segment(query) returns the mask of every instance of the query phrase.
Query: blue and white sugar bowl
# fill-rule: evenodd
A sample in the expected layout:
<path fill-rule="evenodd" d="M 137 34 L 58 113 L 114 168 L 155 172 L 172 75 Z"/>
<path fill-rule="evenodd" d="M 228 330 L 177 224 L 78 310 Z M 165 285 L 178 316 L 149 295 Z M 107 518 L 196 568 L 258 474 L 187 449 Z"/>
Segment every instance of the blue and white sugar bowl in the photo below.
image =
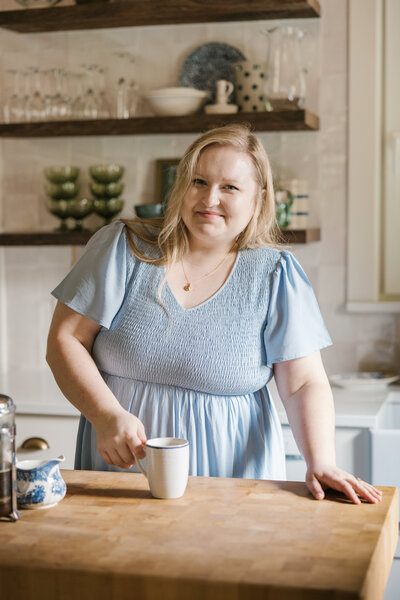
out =
<path fill-rule="evenodd" d="M 65 459 L 64 455 L 57 458 L 46 460 L 25 460 L 17 462 L 17 502 L 19 508 L 28 509 L 40 509 L 49 508 L 55 506 L 59 501 L 63 499 L 66 493 L 66 485 L 61 475 L 59 466 Z"/>

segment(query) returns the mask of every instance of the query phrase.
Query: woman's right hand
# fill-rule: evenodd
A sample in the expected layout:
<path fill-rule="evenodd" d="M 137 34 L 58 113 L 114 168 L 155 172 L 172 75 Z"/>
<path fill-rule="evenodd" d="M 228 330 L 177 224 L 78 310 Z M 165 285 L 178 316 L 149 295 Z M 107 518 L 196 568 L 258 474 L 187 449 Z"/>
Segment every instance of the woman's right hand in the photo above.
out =
<path fill-rule="evenodd" d="M 94 426 L 97 434 L 97 445 L 100 455 L 108 465 L 115 466 L 126 469 L 131 468 L 135 463 L 135 455 L 139 458 L 144 458 L 145 454 L 143 449 L 143 445 L 146 441 L 146 437 L 144 427 L 141 421 L 135 416 L 131 414 L 121 407 L 118 411 L 102 417 L 100 421 L 96 422 Z"/>

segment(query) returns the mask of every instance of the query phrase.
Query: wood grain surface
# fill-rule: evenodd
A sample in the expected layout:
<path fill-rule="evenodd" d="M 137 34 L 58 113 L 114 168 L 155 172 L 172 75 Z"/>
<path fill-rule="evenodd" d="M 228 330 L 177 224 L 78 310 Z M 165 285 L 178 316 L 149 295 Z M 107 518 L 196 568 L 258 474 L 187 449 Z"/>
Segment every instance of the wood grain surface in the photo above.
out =
<path fill-rule="evenodd" d="M 62 471 L 68 490 L 66 498 L 54 508 L 40 511 L 20 511 L 21 519 L 15 523 L 0 522 L 0 600 L 69 600 L 73 599 L 94 600 L 242 600 L 355 599 L 378 600 L 382 598 L 398 536 L 398 511 L 397 488 L 381 487 L 384 495 L 382 503 L 353 505 L 339 493 L 329 492 L 325 501 L 314 501 L 304 483 L 195 477 L 191 477 L 184 497 L 176 500 L 156 500 L 151 497 L 144 477 L 138 474 L 77 471 Z"/>
<path fill-rule="evenodd" d="M 52 245 L 50 246 L 65 245 L 85 245 L 96 231 L 78 230 L 70 230 L 72 231 L 29 232 L 25 231 L 21 232 L 0 232 L 0 246 L 22 246 L 24 245 L 33 246 Z M 289 244 L 309 243 L 321 240 L 321 235 L 320 228 L 311 228 L 302 229 L 284 229 L 280 231 L 284 243 Z"/>
<path fill-rule="evenodd" d="M 318 0 L 217 0 L 147 0 L 114 0 L 109 3 L 91 3 L 74 6 L 58 6 L 33 10 L 0 11 L 0 26 L 22 33 L 34 32 L 75 30 L 163 24 L 175 24 L 268 19 L 303 18 L 319 17 L 321 12 Z"/>
<path fill-rule="evenodd" d="M 255 131 L 315 131 L 319 129 L 320 125 L 319 117 L 305 108 L 294 110 L 279 110 L 248 113 L 244 112 L 228 115 L 209 115 L 202 113 L 183 116 L 159 116 L 133 117 L 129 119 L 104 119 L 81 121 L 66 120 L 58 121 L 0 124 L 0 137 L 10 138 L 19 137 L 51 137 L 127 135 L 139 135 L 185 133 L 199 133 L 217 127 L 231 123 L 249 123 Z"/>

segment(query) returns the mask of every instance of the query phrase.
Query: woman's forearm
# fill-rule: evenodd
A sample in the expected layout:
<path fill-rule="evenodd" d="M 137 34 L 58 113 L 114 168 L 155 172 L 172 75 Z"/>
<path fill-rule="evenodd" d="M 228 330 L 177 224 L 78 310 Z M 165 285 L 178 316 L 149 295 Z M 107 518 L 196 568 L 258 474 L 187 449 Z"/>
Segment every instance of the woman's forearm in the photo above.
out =
<path fill-rule="evenodd" d="M 333 399 L 328 381 L 320 380 L 308 382 L 283 402 L 287 413 L 288 419 L 298 446 L 306 462 L 308 467 L 319 464 L 327 464 L 336 465 L 335 446 L 335 420 Z"/>
<path fill-rule="evenodd" d="M 98 422 L 121 410 L 120 404 L 106 384 L 101 376 L 93 359 L 88 351 L 80 341 L 72 336 L 66 336 L 61 338 L 49 339 L 46 359 L 61 390 L 66 397 L 95 427 Z"/>
<path fill-rule="evenodd" d="M 96 322 L 76 312 L 62 303 L 58 303 L 55 310 L 48 337 L 47 358 L 48 363 L 60 388 L 69 401 L 82 413 L 95 428 L 97 449 L 102 459 L 109 465 L 129 469 L 135 462 L 135 457 L 145 457 L 143 447 L 146 437 L 143 425 L 138 418 L 124 409 L 104 381 L 91 355 L 93 343 L 101 328 Z"/>

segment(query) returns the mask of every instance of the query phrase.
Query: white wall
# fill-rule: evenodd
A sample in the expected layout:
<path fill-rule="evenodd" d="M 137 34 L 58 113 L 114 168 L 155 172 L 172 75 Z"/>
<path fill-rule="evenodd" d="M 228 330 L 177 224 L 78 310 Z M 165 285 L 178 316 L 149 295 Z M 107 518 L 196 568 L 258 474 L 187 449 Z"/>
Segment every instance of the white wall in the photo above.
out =
<path fill-rule="evenodd" d="M 292 248 L 311 279 L 335 345 L 322 353 L 328 373 L 374 368 L 399 370 L 400 366 L 400 318 L 390 315 L 354 315 L 345 312 L 346 239 L 347 95 L 347 0 L 322 0 L 322 19 L 295 21 L 298 26 L 306 29 L 308 43 L 320 33 L 320 48 L 314 52 L 310 78 L 308 105 L 321 116 L 321 130 L 317 132 L 264 133 L 260 136 L 271 158 L 276 179 L 295 177 L 309 180 L 312 200 L 312 223 L 322 225 L 322 242 Z M 128 50 L 135 54 L 137 61 L 136 78 L 142 90 L 176 84 L 180 67 L 186 55 L 197 46 L 208 41 L 226 42 L 236 46 L 249 58 L 263 59 L 266 55 L 266 41 L 260 32 L 268 23 L 260 21 L 248 23 L 231 23 L 118 29 L 21 35 L 0 29 L 0 57 L 2 72 L 11 67 L 37 66 L 77 68 L 82 63 L 92 62 L 109 66 L 108 84 L 111 91 L 115 79 L 113 51 Z M 87 167 L 91 164 L 111 160 L 126 165 L 124 217 L 133 214 L 133 204 L 152 202 L 154 197 L 155 158 L 179 157 L 195 135 L 152 135 L 133 137 L 97 137 L 2 140 L 0 151 L 1 194 L 0 225 L 3 230 L 30 229 L 52 229 L 58 222 L 45 209 L 43 167 L 53 164 L 76 164 L 82 168 L 83 191 L 87 183 Z M 50 290 L 62 279 L 76 254 L 71 248 L 40 247 L 0 248 L 0 300 L 6 313 L 7 330 L 0 337 L 0 368 L 35 370 L 44 368 L 45 340 L 53 306 Z M 93 215 L 87 222 L 94 226 L 101 222 Z M 1 94 L 7 93 L 3 84 Z"/>

